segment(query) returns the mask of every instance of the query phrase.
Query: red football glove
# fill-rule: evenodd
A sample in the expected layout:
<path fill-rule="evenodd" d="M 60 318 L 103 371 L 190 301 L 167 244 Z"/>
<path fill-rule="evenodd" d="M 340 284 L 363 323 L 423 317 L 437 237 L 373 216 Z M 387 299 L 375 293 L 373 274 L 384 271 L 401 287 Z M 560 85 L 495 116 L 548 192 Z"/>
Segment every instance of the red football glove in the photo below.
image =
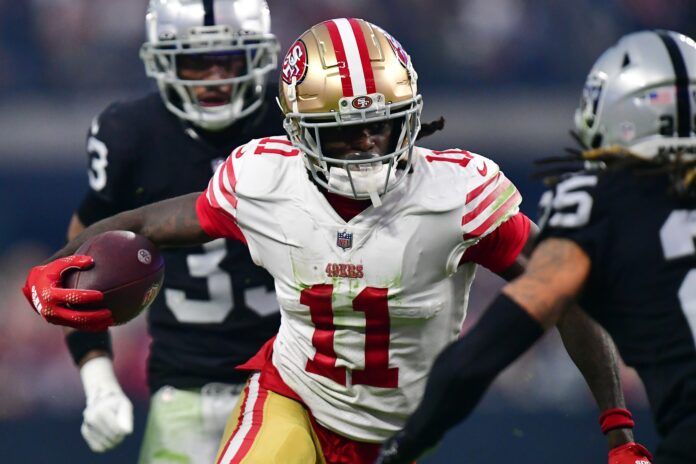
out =
<path fill-rule="evenodd" d="M 634 442 L 630 442 L 614 448 L 609 451 L 609 464 L 651 464 L 653 458 L 651 454 L 644 446 Z"/>
<path fill-rule="evenodd" d="M 72 309 L 68 306 L 75 306 L 98 303 L 103 300 L 103 293 L 97 290 L 67 289 L 62 287 L 62 273 L 68 269 L 85 269 L 93 266 L 93 260 L 90 256 L 74 255 L 58 259 L 46 265 L 33 267 L 30 271 L 22 291 L 32 307 L 44 318 L 49 322 L 53 324 L 68 326 L 83 331 L 104 331 L 114 323 L 110 310 L 106 309 L 84 310 Z"/>

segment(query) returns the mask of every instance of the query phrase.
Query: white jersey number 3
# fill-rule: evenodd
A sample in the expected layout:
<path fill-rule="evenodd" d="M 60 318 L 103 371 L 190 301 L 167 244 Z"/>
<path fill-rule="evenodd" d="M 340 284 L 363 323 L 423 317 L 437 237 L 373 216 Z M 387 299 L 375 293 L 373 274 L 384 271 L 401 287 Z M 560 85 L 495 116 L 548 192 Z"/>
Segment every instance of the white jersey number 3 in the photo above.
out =
<path fill-rule="evenodd" d="M 108 150 L 105 144 L 94 136 L 89 136 L 87 143 L 87 152 L 91 155 L 90 168 L 88 171 L 88 177 L 91 188 L 96 191 L 101 191 L 106 185 L 107 181 L 106 168 L 108 164 L 107 156 L 108 154 Z"/>
<path fill-rule="evenodd" d="M 696 210 L 677 210 L 672 212 L 660 231 L 660 237 L 664 255 L 667 260 L 676 259 L 696 254 Z M 683 311 L 690 326 L 692 334 L 696 339 L 696 269 L 692 269 L 687 274 L 684 281 L 677 292 Z"/>
<path fill-rule="evenodd" d="M 209 300 L 198 300 L 188 299 L 183 290 L 166 288 L 164 294 L 166 303 L 179 322 L 187 323 L 221 323 L 234 308 L 234 303 L 232 281 L 230 275 L 219 267 L 227 254 L 226 243 L 225 239 L 217 239 L 203 245 L 204 253 L 187 255 L 187 264 L 190 275 L 195 278 L 206 278 Z M 263 287 L 253 287 L 244 290 L 245 305 L 261 316 L 270 315 L 278 310 L 278 306 L 275 293 L 267 290 Z"/>

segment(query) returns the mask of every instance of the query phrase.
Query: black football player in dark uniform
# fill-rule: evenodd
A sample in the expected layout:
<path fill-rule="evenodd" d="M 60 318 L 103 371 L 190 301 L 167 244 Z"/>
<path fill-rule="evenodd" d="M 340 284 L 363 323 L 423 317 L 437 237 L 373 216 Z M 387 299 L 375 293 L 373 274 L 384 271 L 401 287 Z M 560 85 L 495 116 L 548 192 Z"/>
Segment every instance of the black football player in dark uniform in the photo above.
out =
<path fill-rule="evenodd" d="M 89 225 L 105 217 L 149 203 L 205 189 L 218 163 L 225 159 L 233 148 L 252 139 L 282 130 L 282 116 L 265 84 L 266 75 L 277 66 L 278 43 L 270 31 L 269 13 L 265 1 L 216 0 L 184 1 L 152 1 L 146 18 L 148 38 L 141 51 L 148 75 L 156 79 L 160 91 L 134 101 L 112 104 L 93 121 L 87 140 L 89 190 L 70 222 L 69 239 Z M 148 363 L 148 382 L 152 397 L 140 463 L 165 462 L 212 463 L 226 420 L 247 377 L 233 368 L 255 354 L 261 345 L 278 331 L 279 315 L 271 277 L 251 261 L 247 248 L 237 242 L 220 239 L 201 246 L 165 250 L 166 274 L 163 288 L 147 314 L 152 343 Z M 132 407 L 113 374 L 109 333 L 69 332 L 67 343 L 80 370 L 87 400 L 81 432 L 91 449 L 100 453 L 115 446 L 133 429 Z"/>
<path fill-rule="evenodd" d="M 588 76 L 581 105 L 576 114 L 576 128 L 584 149 L 575 158 L 555 159 L 545 174 L 553 188 L 542 197 L 541 239 L 524 274 L 505 287 L 472 332 L 443 351 L 433 368 L 422 402 L 405 427 L 383 447 L 380 463 L 407 463 L 440 440 L 445 431 L 469 414 L 497 374 L 531 345 L 566 311 L 570 302 L 579 301 L 612 335 L 626 364 L 635 368 L 643 381 L 661 439 L 654 464 L 696 464 L 696 43 L 686 36 L 668 31 L 645 31 L 627 35 L 600 57 Z M 615 456 L 610 455 L 610 463 L 648 464 L 650 458 L 638 444 L 628 444 Z M 620 415 L 607 422 L 622 422 Z"/>

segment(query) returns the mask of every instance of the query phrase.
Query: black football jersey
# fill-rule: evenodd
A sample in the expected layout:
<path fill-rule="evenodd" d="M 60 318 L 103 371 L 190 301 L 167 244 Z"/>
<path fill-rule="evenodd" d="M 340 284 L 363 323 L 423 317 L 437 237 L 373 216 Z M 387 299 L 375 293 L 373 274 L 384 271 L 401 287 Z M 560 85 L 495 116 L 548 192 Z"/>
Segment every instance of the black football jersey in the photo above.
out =
<path fill-rule="evenodd" d="M 696 200 L 680 199 L 669 193 L 669 176 L 624 169 L 598 173 L 586 172 L 569 175 L 542 197 L 541 238 L 558 237 L 572 240 L 584 250 L 591 260 L 591 271 L 580 301 L 581 305 L 601 323 L 613 337 L 626 364 L 635 368 L 643 381 L 654 415 L 658 431 L 664 436 L 680 422 L 696 421 Z"/>
<path fill-rule="evenodd" d="M 151 351 L 148 363 L 148 381 L 151 392 L 166 384 L 181 388 L 199 387 L 209 382 L 243 382 L 247 374 L 235 371 L 235 366 L 247 360 L 278 330 L 279 314 L 271 277 L 265 270 L 253 264 L 245 244 L 219 239 L 202 246 L 162 250 L 166 265 L 164 287 L 148 312 L 149 330 L 152 338 Z M 119 212 L 180 195 L 204 190 L 216 168 L 234 148 L 253 139 L 282 133 L 282 116 L 270 94 L 261 110 L 221 132 L 205 132 L 183 122 L 166 109 L 158 94 L 154 93 L 135 101 L 113 104 L 94 120 L 87 139 L 89 189 L 77 212 L 81 221 L 87 225 Z"/>

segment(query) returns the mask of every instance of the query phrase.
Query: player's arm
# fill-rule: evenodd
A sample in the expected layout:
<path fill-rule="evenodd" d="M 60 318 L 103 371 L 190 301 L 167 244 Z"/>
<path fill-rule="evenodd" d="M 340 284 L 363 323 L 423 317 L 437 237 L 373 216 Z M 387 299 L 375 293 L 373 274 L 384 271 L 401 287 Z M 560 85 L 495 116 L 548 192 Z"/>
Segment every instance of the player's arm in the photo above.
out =
<path fill-rule="evenodd" d="M 87 227 L 83 223 L 78 214 L 74 213 L 71 218 L 68 228 L 66 236 L 68 242 L 73 239 L 83 231 Z"/>
<path fill-rule="evenodd" d="M 106 309 L 85 309 L 79 310 L 71 308 L 88 305 L 93 308 L 103 300 L 103 294 L 95 290 L 71 289 L 63 288 L 61 276 L 66 269 L 87 269 L 93 264 L 91 256 L 71 256 L 83 242 L 99 233 L 111 230 L 129 230 L 145 236 L 159 246 L 172 246 L 204 243 L 212 238 L 203 231 L 197 216 L 196 201 L 198 194 L 194 193 L 131 210 L 130 183 L 138 164 L 136 156 L 138 139 L 120 112 L 118 105 L 112 105 L 91 125 L 87 142 L 89 190 L 78 211 L 81 224 L 92 224 L 76 235 L 44 265 L 33 268 L 30 272 L 23 290 L 27 299 L 35 311 L 51 323 L 73 327 L 80 330 L 103 331 L 113 323 L 110 311 Z M 71 232 L 78 232 L 81 225 L 71 220 Z"/>
<path fill-rule="evenodd" d="M 193 193 L 155 203 L 133 210 L 124 212 L 97 222 L 88 227 L 54 255 L 47 264 L 34 267 L 29 273 L 23 291 L 34 310 L 51 323 L 72 327 L 81 330 L 97 332 L 105 330 L 114 323 L 109 309 L 72 309 L 72 306 L 97 305 L 103 300 L 103 294 L 97 290 L 67 289 L 62 287 L 61 274 L 68 269 L 85 269 L 93 265 L 92 257 L 72 255 L 80 245 L 90 238 L 103 232 L 113 230 L 127 230 L 143 235 L 159 246 L 179 246 L 205 243 L 214 239 L 203 230 L 197 212 L 196 201 L 200 194 Z"/>
<path fill-rule="evenodd" d="M 557 327 L 567 352 L 583 376 L 594 397 L 600 412 L 600 424 L 602 432 L 606 434 L 609 450 L 634 441 L 632 429 L 634 424 L 631 413 L 627 410 L 622 388 L 617 350 L 613 340 L 605 330 L 591 318 L 577 304 L 571 304 L 560 318 Z"/>
<path fill-rule="evenodd" d="M 559 320 L 557 327 L 567 352 L 583 376 L 602 414 L 600 424 L 607 437 L 608 445 L 610 449 L 633 441 L 631 413 L 627 411 L 621 383 L 617 349 L 609 334 L 576 304 L 571 304 Z M 528 237 L 525 244 L 513 263 L 506 269 L 497 273 L 503 278 L 509 281 L 522 274 L 538 240 L 539 228 L 530 221 Z M 501 236 L 512 236 L 513 242 L 520 239 L 508 231 Z M 496 243 L 498 250 L 505 248 L 505 243 Z M 504 222 L 499 229 L 503 232 L 507 230 Z"/>
<path fill-rule="evenodd" d="M 85 241 L 94 236 L 107 231 L 116 230 L 128 230 L 144 236 L 160 247 L 185 246 L 205 243 L 213 239 L 202 229 L 196 210 L 196 201 L 202 193 L 192 193 L 150 204 L 133 210 L 123 212 L 95 223 L 85 229 L 51 257 L 50 261 L 73 254 Z"/>
<path fill-rule="evenodd" d="M 175 246 L 188 246 L 205 243 L 219 237 L 233 238 L 247 243 L 236 217 L 236 194 L 234 187 L 236 181 L 232 168 L 233 156 L 218 167 L 205 192 L 188 194 L 154 203 L 132 210 L 123 212 L 99 221 L 89 226 L 54 255 L 49 263 L 32 269 L 23 288 L 23 292 L 34 310 L 49 322 L 88 331 L 102 331 L 114 324 L 109 309 L 72 309 L 71 306 L 98 305 L 103 299 L 103 294 L 97 290 L 67 289 L 62 287 L 61 276 L 64 271 L 71 268 L 85 269 L 93 265 L 92 257 L 72 255 L 86 240 L 106 231 L 117 230 L 128 230 L 144 236 L 160 247 Z"/>
<path fill-rule="evenodd" d="M 149 204 L 136 209 L 122 212 L 94 223 L 80 233 L 64 247 L 52 256 L 52 260 L 71 255 L 88 239 L 103 232 L 114 230 L 126 230 L 134 232 L 147 238 L 159 247 L 191 246 L 205 243 L 220 237 L 232 238 L 246 243 L 246 239 L 237 223 L 235 206 L 237 201 L 235 187 L 237 182 L 232 168 L 234 157 L 230 156 L 227 161 L 219 166 L 205 191 L 188 194 Z"/>

